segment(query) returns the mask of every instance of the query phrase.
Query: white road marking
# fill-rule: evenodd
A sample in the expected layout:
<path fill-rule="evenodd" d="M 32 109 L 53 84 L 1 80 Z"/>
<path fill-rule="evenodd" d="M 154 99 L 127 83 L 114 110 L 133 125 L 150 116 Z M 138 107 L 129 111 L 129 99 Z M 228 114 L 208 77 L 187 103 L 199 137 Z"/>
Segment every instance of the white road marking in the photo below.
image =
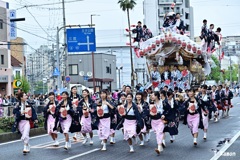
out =
<path fill-rule="evenodd" d="M 11 141 L 9 142 L 1 143 L 0 146 L 13 143 L 18 142 L 23 140 L 20 139 L 18 140 Z M 50 136 L 47 134 L 42 135 L 29 138 L 31 139 L 29 140 L 39 138 L 46 136 Z"/>
<path fill-rule="evenodd" d="M 240 130 L 230 141 L 230 142 L 226 144 L 209 160 L 218 160 L 224 153 L 224 151 L 225 153 L 227 149 L 238 139 L 240 135 Z"/>
<path fill-rule="evenodd" d="M 102 148 L 98 148 L 91 150 L 77 155 L 70 157 L 69 157 L 65 159 L 62 160 L 71 160 L 75 158 L 76 158 L 89 154 L 100 150 Z"/>

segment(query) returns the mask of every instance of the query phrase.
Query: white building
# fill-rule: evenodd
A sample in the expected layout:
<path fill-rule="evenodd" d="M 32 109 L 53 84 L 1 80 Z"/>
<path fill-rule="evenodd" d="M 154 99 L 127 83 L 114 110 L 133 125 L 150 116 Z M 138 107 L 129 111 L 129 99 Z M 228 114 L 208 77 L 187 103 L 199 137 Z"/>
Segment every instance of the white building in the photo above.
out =
<path fill-rule="evenodd" d="M 120 30 L 96 30 L 96 37 L 97 51 L 95 52 L 102 53 L 107 53 L 116 55 L 116 64 L 117 68 L 124 67 L 120 71 L 120 85 L 121 87 L 124 83 L 126 85 L 130 85 L 131 83 L 131 71 L 130 52 L 130 47 L 125 44 L 129 42 L 129 37 L 128 39 L 127 34 L 124 30 L 118 29 Z M 133 52 L 134 71 L 141 71 L 136 73 L 138 74 L 138 78 L 135 83 L 146 83 L 147 81 L 146 66 L 146 62 L 145 58 L 137 58 L 137 57 L 134 51 Z M 119 88 L 119 70 L 117 70 L 117 88 Z"/>
<path fill-rule="evenodd" d="M 3 94 L 11 95 L 13 91 L 12 88 L 13 76 L 11 64 L 11 54 L 8 42 L 10 42 L 10 25 L 7 25 L 10 23 L 9 12 L 9 3 L 0 0 L 0 43 L 3 45 L 0 45 L 0 94 L 5 95 Z"/>
<path fill-rule="evenodd" d="M 152 31 L 153 35 L 158 35 L 160 32 L 160 28 L 162 27 L 164 20 L 164 15 L 169 12 L 171 11 L 171 4 L 172 4 L 174 0 L 144 0 L 143 4 L 144 16 L 144 24 L 146 24 L 148 28 Z M 194 37 L 194 30 L 193 13 L 193 9 L 190 5 L 190 0 L 176 0 L 176 3 L 174 11 L 175 13 L 179 13 L 181 14 L 181 18 L 184 22 L 186 29 L 187 32 L 188 30 L 190 34 L 190 38 L 193 39 Z"/>

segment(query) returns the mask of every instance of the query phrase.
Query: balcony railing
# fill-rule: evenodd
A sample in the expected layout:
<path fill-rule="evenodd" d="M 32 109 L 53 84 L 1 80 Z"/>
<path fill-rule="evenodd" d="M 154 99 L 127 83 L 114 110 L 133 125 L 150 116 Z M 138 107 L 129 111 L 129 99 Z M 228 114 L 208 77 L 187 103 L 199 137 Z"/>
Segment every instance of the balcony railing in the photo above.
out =
<path fill-rule="evenodd" d="M 173 0 L 159 0 L 158 3 L 161 4 L 171 4 L 175 1 Z M 183 2 L 183 0 L 176 0 L 176 4 L 182 4 Z"/>

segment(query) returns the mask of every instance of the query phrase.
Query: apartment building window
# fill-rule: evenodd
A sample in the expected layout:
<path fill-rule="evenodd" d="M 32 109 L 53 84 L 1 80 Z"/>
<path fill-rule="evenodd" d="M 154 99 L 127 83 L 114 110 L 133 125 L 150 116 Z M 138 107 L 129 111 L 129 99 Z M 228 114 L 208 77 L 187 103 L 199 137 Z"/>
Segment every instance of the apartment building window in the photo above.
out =
<path fill-rule="evenodd" d="M 73 65 L 69 65 L 69 74 L 72 75 L 78 75 L 78 65 L 76 64 L 71 64 Z"/>
<path fill-rule="evenodd" d="M 189 13 L 185 13 L 185 19 L 189 19 Z"/>
<path fill-rule="evenodd" d="M 180 13 L 180 7 L 176 7 L 176 13 Z"/>
<path fill-rule="evenodd" d="M 186 31 L 189 31 L 189 26 L 190 25 L 186 24 Z"/>
<path fill-rule="evenodd" d="M 20 71 L 16 71 L 15 74 L 16 78 L 20 78 Z"/>
<path fill-rule="evenodd" d="M 106 73 L 110 73 L 110 67 L 108 66 L 106 66 Z"/>
<path fill-rule="evenodd" d="M 169 12 L 170 11 L 170 7 L 163 7 L 164 13 L 165 14 Z"/>
<path fill-rule="evenodd" d="M 4 55 L 1 55 L 1 64 L 4 65 Z"/>
<path fill-rule="evenodd" d="M 0 29 L 3 29 L 3 21 L 4 20 L 0 19 Z"/>

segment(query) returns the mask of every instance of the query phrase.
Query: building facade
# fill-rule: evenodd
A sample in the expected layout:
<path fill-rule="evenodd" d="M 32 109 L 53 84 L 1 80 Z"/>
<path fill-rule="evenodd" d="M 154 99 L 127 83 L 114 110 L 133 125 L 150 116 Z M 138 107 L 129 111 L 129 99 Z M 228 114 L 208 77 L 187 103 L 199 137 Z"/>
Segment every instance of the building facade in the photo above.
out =
<path fill-rule="evenodd" d="M 11 51 L 11 56 L 18 60 L 21 64 L 21 70 L 22 68 L 21 75 L 21 76 L 25 76 L 26 68 L 25 53 L 26 49 L 25 44 L 25 40 L 23 38 L 19 37 L 18 37 L 15 39 L 10 41 L 11 43 L 10 47 Z"/>
<path fill-rule="evenodd" d="M 173 0 L 144 0 L 143 4 L 144 16 L 144 24 L 146 24 L 148 28 L 152 31 L 153 35 L 157 35 L 160 34 L 160 29 L 161 29 L 164 22 L 164 17 L 166 13 L 171 12 L 171 4 L 175 1 Z M 186 29 L 186 31 L 190 34 L 190 38 L 193 39 L 194 37 L 194 29 L 193 9 L 190 5 L 190 0 L 175 0 L 176 2 L 174 12 L 176 13 L 180 13 L 181 17 L 181 18 L 184 22 Z"/>
<path fill-rule="evenodd" d="M 32 90 L 36 85 L 36 83 L 41 82 L 43 82 L 43 79 L 47 79 L 47 81 L 50 81 L 50 79 L 52 76 L 54 65 L 54 54 L 52 49 L 45 45 L 42 45 L 33 53 L 26 55 L 27 63 L 26 61 L 27 66 L 26 70 L 26 74 L 31 85 Z M 53 85 L 52 82 L 51 85 Z M 33 93 L 33 90 L 32 91 Z"/>
<path fill-rule="evenodd" d="M 226 36 L 228 37 L 223 37 L 222 42 L 222 47 L 225 54 L 226 56 L 230 55 L 228 56 L 240 56 L 240 36 Z"/>
<path fill-rule="evenodd" d="M 0 19 L 0 43 L 3 45 L 0 45 L 0 94 L 4 95 L 5 94 L 9 95 L 13 93 L 12 87 L 13 77 L 11 63 L 11 55 L 10 48 L 8 44 L 8 43 L 10 40 L 9 34 L 10 32 L 10 26 L 8 25 L 10 21 L 9 18 L 9 3 L 5 2 L 0 0 L 0 14 L 1 12 Z"/>
<path fill-rule="evenodd" d="M 92 76 L 93 72 L 92 67 L 92 54 L 90 53 L 86 53 L 84 54 L 69 54 L 68 57 L 69 71 L 69 75 L 71 79 L 70 83 L 73 84 L 81 84 L 90 88 L 93 88 L 93 84 L 91 80 L 93 78 Z M 117 88 L 116 79 L 116 57 L 115 55 L 100 53 L 94 53 L 95 75 L 96 82 L 101 79 L 106 79 L 111 80 L 111 83 L 103 80 L 102 86 L 100 86 L 100 83 L 96 84 L 95 82 L 97 91 L 101 89 L 109 89 L 113 90 Z"/>

